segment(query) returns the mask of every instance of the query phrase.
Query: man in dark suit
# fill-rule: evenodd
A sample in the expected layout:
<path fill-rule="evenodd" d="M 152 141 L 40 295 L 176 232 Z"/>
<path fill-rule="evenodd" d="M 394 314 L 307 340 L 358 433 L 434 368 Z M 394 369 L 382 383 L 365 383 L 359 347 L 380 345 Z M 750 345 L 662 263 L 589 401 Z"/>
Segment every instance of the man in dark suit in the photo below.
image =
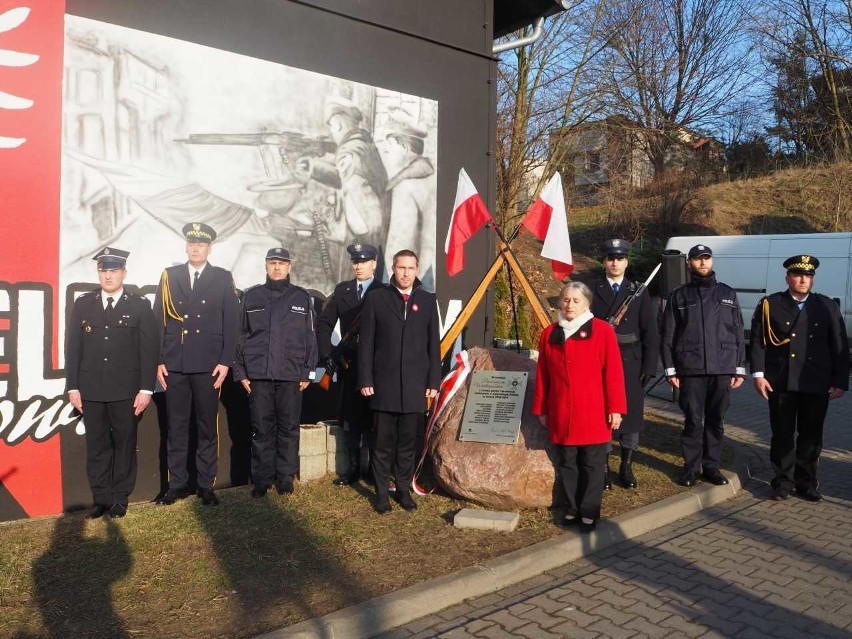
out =
<path fill-rule="evenodd" d="M 633 457 L 639 446 L 639 437 L 644 424 L 644 382 L 656 373 L 659 344 L 659 335 L 653 303 L 646 291 L 632 301 L 627 311 L 618 324 L 614 325 L 623 363 L 628 409 L 620 429 L 613 432 L 621 445 L 621 461 L 618 474 L 620 484 L 626 488 L 636 488 L 637 482 L 632 467 Z M 631 245 L 624 239 L 612 239 L 604 243 L 604 259 L 605 277 L 594 280 L 591 284 L 593 295 L 591 311 L 599 319 L 608 320 L 616 314 L 624 302 L 636 289 L 638 284 L 625 277 Z M 605 489 L 611 488 L 609 465 L 605 469 Z"/>
<path fill-rule="evenodd" d="M 97 518 L 109 512 L 112 518 L 123 517 L 127 511 L 129 497 L 135 485 L 137 468 L 136 447 L 138 421 L 151 400 L 155 384 L 158 347 L 157 327 L 150 305 L 146 298 L 124 291 L 127 251 L 106 247 L 96 255 L 100 289 L 84 294 L 75 301 L 69 321 L 66 339 L 66 387 L 70 402 L 83 416 L 86 428 L 87 473 L 95 504 L 88 517 Z"/>
<path fill-rule="evenodd" d="M 369 397 L 374 416 L 375 433 L 373 463 L 376 492 L 375 510 L 381 515 L 391 511 L 388 492 L 391 464 L 395 466 L 396 498 L 403 509 L 410 511 L 417 507 L 410 494 L 415 464 L 415 445 L 418 429 L 422 429 L 427 401 L 436 396 L 441 374 L 439 324 L 435 295 L 424 290 L 417 276 L 418 259 L 414 251 L 402 250 L 394 255 L 392 266 L 393 275 L 388 285 L 371 293 L 365 299 L 361 323 L 359 351 L 359 385 L 362 395 Z"/>
<path fill-rule="evenodd" d="M 183 227 L 188 263 L 165 268 L 156 294 L 154 310 L 161 328 L 161 346 L 157 378 L 165 390 L 168 419 L 167 453 L 169 472 L 169 489 L 158 501 L 168 506 L 190 494 L 187 464 L 191 415 L 194 411 L 197 428 L 197 444 L 196 459 L 198 493 L 203 505 L 215 505 L 219 503 L 213 491 L 217 470 L 217 415 L 220 388 L 234 360 L 240 320 L 240 304 L 230 271 L 208 264 L 208 257 L 217 233 L 205 223 L 190 223 Z"/>
<path fill-rule="evenodd" d="M 317 337 L 320 359 L 325 362 L 327 370 L 336 370 L 340 383 L 340 398 L 339 422 L 343 430 L 348 463 L 347 472 L 334 480 L 334 484 L 339 486 L 350 485 L 358 481 L 362 438 L 368 439 L 372 419 L 368 399 L 361 395 L 357 382 L 358 360 L 358 333 L 363 299 L 369 291 L 382 288 L 382 284 L 375 278 L 378 252 L 377 248 L 368 244 L 352 244 L 347 247 L 355 279 L 344 281 L 338 284 L 319 317 L 317 324 Z M 331 341 L 333 331 L 339 320 L 342 343 L 335 350 Z M 364 440 L 364 445 L 369 451 L 369 442 Z"/>
<path fill-rule="evenodd" d="M 772 481 L 772 498 L 779 501 L 787 499 L 794 488 L 798 496 L 808 501 L 817 502 L 823 498 L 818 491 L 817 468 L 822 446 L 823 425 L 829 401 L 840 398 L 848 388 L 849 365 L 847 336 L 843 319 L 836 302 L 828 297 L 811 291 L 820 260 L 810 255 L 797 255 L 785 260 L 787 290 L 767 296 L 756 307 L 751 330 L 751 367 L 754 385 L 760 395 L 768 400 L 771 430 L 770 459 L 775 475 Z"/>

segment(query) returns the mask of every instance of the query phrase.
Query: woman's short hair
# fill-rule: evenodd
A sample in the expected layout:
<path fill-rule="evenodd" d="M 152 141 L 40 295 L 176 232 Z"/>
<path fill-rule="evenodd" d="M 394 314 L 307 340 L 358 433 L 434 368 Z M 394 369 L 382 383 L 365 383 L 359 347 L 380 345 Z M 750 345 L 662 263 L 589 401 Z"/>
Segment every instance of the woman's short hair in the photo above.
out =
<path fill-rule="evenodd" d="M 577 291 L 585 297 L 590 307 L 591 307 L 593 298 L 590 288 L 584 283 L 577 281 L 571 281 L 564 285 L 560 291 L 559 296 L 560 301 L 569 291 Z"/>

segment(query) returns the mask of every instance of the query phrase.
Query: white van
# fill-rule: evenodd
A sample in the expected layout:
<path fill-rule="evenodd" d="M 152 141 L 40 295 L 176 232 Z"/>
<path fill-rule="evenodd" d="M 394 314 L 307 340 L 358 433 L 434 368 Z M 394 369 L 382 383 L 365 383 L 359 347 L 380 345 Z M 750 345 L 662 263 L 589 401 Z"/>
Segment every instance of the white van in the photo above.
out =
<path fill-rule="evenodd" d="M 838 302 L 845 321 L 847 335 L 852 335 L 852 233 L 810 233 L 801 234 L 671 237 L 665 248 L 686 253 L 693 245 L 704 244 L 712 249 L 717 279 L 735 289 L 742 308 L 745 330 L 749 330 L 755 307 L 762 296 L 786 289 L 784 262 L 787 258 L 799 254 L 809 254 L 819 259 L 820 265 L 816 272 L 813 291 L 832 297 Z"/>

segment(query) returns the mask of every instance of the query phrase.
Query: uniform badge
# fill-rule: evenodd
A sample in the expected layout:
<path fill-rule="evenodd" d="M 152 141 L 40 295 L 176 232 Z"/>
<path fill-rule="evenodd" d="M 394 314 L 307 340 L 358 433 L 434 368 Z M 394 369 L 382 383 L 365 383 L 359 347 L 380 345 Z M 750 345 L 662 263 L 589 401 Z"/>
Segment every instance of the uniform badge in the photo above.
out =
<path fill-rule="evenodd" d="M 90 325 L 86 325 L 84 330 L 88 333 L 92 332 L 92 328 Z"/>

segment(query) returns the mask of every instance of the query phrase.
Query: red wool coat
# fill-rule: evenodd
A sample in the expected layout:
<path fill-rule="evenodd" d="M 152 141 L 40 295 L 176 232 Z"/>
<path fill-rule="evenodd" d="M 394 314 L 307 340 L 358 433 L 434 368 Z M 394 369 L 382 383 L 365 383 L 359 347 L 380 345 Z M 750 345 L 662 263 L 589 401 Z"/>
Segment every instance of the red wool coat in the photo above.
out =
<path fill-rule="evenodd" d="M 536 383 L 532 412 L 536 415 L 547 415 L 550 438 L 554 444 L 575 446 L 605 443 L 611 440 L 612 433 L 606 419 L 609 413 L 626 413 L 627 407 L 622 361 L 614 331 L 607 322 L 592 318 L 562 344 L 550 342 L 554 331 L 563 332 L 557 323 L 543 330 L 540 341 Z"/>

